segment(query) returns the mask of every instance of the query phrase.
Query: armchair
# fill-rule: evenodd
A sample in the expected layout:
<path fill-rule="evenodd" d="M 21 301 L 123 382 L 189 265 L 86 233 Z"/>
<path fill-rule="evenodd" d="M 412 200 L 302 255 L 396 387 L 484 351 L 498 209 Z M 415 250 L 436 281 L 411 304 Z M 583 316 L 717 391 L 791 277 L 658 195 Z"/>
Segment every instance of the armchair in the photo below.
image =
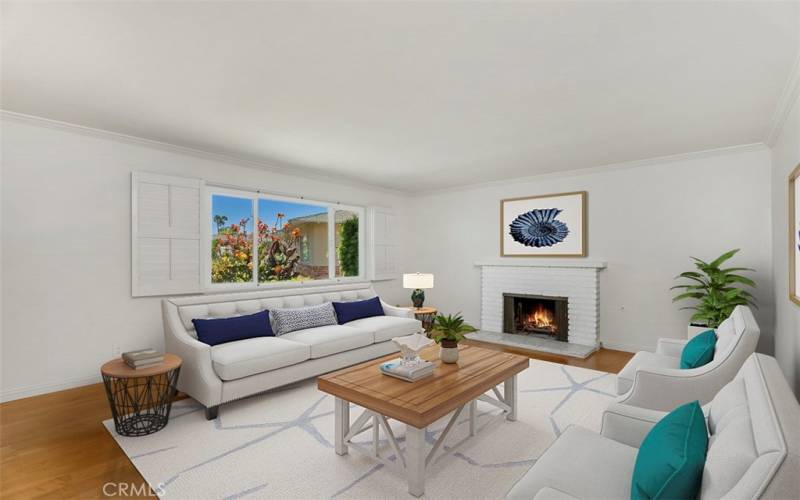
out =
<path fill-rule="evenodd" d="M 729 317 L 716 329 L 717 343 L 713 359 L 706 365 L 692 369 L 680 369 L 680 354 L 687 340 L 663 338 L 658 340 L 655 354 L 643 351 L 637 353 L 620 372 L 617 379 L 618 402 L 629 405 L 663 411 L 669 411 L 683 403 L 698 400 L 701 404 L 707 404 L 722 387 L 732 380 L 744 362 L 755 350 L 760 331 L 750 309 L 746 306 L 737 306 Z"/>
<path fill-rule="evenodd" d="M 761 354 L 752 354 L 735 375 L 703 409 L 706 415 L 710 440 L 698 499 L 703 500 L 726 498 L 795 499 L 800 488 L 800 433 L 796 424 L 800 419 L 800 408 L 775 359 Z M 512 488 L 505 498 L 516 500 L 561 500 L 630 498 L 633 472 L 639 448 L 647 433 L 667 413 L 659 411 L 613 403 L 604 413 L 601 434 L 576 426 L 567 428 Z"/>

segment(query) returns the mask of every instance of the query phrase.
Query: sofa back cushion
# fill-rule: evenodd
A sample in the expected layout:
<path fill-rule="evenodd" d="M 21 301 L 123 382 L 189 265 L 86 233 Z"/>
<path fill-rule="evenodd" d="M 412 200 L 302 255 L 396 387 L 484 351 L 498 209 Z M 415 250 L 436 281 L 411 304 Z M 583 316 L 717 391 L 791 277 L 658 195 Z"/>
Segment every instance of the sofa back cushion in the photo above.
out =
<path fill-rule="evenodd" d="M 327 302 L 319 305 L 282 309 L 272 309 L 271 313 L 275 329 L 276 335 L 280 336 L 294 331 L 337 324 L 335 313 L 332 303 Z"/>
<path fill-rule="evenodd" d="M 632 478 L 631 500 L 671 499 L 678 498 L 696 498 L 700 488 L 708 442 L 705 418 L 698 402 L 694 401 L 678 407 L 661 419 L 650 431 L 642 442 L 637 455 Z"/>
<path fill-rule="evenodd" d="M 374 298 L 359 301 L 343 302 L 333 302 L 333 306 L 335 310 L 338 323 L 343 324 L 359 319 L 370 317 L 385 315 L 379 297 L 372 297 Z"/>
<path fill-rule="evenodd" d="M 735 379 L 721 389 L 710 404 L 708 420 L 710 443 L 703 475 L 701 498 L 755 498 L 759 495 L 785 456 L 786 446 L 759 362 L 759 355 L 752 355 L 743 365 Z M 784 380 L 777 379 L 776 382 L 785 384 Z"/>
<path fill-rule="evenodd" d="M 269 314 L 267 310 L 252 314 L 224 318 L 204 319 L 192 319 L 199 340 L 209 345 L 215 345 L 257 337 L 274 336 L 269 319 Z"/>
<path fill-rule="evenodd" d="M 249 292 L 244 292 L 176 298 L 168 299 L 177 307 L 181 322 L 189 335 L 198 338 L 192 320 L 234 316 L 254 313 L 267 309 L 290 308 L 321 304 L 325 302 L 342 301 L 353 301 L 375 297 L 377 293 L 370 287 L 361 287 L 334 285 L 323 287 L 315 287 L 310 290 L 304 289 L 276 290 Z"/>
<path fill-rule="evenodd" d="M 717 342 L 714 355 L 714 360 L 724 359 L 735 349 L 741 344 L 748 344 L 748 342 L 742 342 L 744 336 L 753 337 L 757 340 L 760 334 L 760 330 L 751 312 L 747 306 L 740 305 L 735 308 L 729 317 L 720 324 L 716 330 L 717 338 Z"/>

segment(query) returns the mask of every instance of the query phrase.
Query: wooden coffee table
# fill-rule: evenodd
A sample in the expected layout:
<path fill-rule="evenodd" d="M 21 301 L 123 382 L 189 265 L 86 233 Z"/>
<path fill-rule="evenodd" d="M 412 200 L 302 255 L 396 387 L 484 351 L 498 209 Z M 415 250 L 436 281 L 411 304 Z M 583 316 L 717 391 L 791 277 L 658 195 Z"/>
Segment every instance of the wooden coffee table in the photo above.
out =
<path fill-rule="evenodd" d="M 392 466 L 396 465 L 378 454 L 379 428 L 383 430 L 408 478 L 408 492 L 415 496 L 424 494 L 425 472 L 464 408 L 468 407 L 470 436 L 475 434 L 476 400 L 485 401 L 503 410 L 508 421 L 515 421 L 517 409 L 516 375 L 529 366 L 529 359 L 518 355 L 467 345 L 459 345 L 459 364 L 445 364 L 438 360 L 438 346 L 432 346 L 422 351 L 421 357 L 436 363 L 434 375 L 412 383 L 381 374 L 378 367 L 381 363 L 398 357 L 397 354 L 357 365 L 319 377 L 317 381 L 319 390 L 335 396 L 335 450 L 338 455 L 346 455 L 350 446 Z M 425 438 L 426 427 L 452 412 L 454 412 L 442 433 L 431 449 L 427 449 Z M 388 422 L 389 417 L 406 424 L 406 449 L 401 450 Z M 353 437 L 371 429 L 373 433 L 373 445 L 371 450 L 352 442 Z M 364 411 L 351 426 L 349 415 L 350 403 L 363 407 Z M 497 388 L 501 383 L 504 387 L 502 393 Z M 486 395 L 491 390 L 495 397 Z"/>

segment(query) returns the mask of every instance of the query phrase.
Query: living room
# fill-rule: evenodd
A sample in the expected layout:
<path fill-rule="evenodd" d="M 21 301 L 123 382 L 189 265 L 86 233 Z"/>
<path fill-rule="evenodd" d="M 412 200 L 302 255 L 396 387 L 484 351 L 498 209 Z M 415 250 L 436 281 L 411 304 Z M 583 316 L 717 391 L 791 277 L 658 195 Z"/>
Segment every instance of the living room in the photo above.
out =
<path fill-rule="evenodd" d="M 0 355 L 0 496 L 10 498 L 97 498 L 115 496 L 182 498 L 797 498 L 800 494 L 800 405 L 800 142 L 800 2 L 27 2 L 2 2 Z M 656 448 L 668 423 L 697 440 L 697 453 Z M 410 371 L 411 382 L 384 371 L 386 363 Z M 698 347 L 703 356 L 683 366 Z"/>

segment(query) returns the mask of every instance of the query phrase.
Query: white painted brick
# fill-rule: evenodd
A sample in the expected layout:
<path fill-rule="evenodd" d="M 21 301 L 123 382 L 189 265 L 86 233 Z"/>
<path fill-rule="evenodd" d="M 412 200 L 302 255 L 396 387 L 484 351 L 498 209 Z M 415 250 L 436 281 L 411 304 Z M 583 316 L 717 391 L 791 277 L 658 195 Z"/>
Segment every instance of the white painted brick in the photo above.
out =
<path fill-rule="evenodd" d="M 512 267 L 482 266 L 482 303 L 481 328 L 490 331 L 502 331 L 503 293 L 518 293 L 538 295 L 560 296 L 569 298 L 569 342 L 584 345 L 596 345 L 599 320 L 599 287 L 598 270 L 593 268 L 559 268 L 522 266 Z"/>

